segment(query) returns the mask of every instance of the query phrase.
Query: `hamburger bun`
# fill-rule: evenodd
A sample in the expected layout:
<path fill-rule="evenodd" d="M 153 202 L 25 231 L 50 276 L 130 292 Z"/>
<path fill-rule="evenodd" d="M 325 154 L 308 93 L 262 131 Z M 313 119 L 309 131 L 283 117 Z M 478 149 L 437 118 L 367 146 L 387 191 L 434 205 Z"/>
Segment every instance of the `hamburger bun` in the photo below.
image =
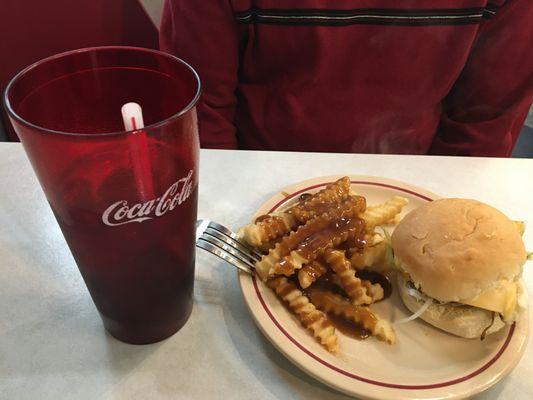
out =
<path fill-rule="evenodd" d="M 501 281 L 516 281 L 519 277 L 526 258 L 526 251 L 520 234 L 514 223 L 501 212 L 494 208 L 478 201 L 465 199 L 440 199 L 425 204 L 407 214 L 393 232 L 391 240 L 395 258 L 401 270 L 408 275 L 416 287 L 425 294 L 441 302 L 456 302 L 475 297 L 497 285 Z"/>

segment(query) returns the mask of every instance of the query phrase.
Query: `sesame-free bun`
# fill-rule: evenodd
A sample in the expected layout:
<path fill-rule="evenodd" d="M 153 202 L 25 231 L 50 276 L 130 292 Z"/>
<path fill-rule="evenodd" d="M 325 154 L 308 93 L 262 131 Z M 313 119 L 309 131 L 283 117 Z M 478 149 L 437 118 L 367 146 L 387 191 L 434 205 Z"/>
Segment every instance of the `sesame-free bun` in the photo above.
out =
<path fill-rule="evenodd" d="M 487 335 L 497 332 L 506 325 L 502 320 L 500 315 L 487 310 L 457 303 L 451 303 L 441 304 L 434 302 L 420 315 L 421 319 L 438 328 L 454 335 L 470 339 L 478 338 L 482 337 L 483 333 Z M 401 298 L 406 307 L 413 313 L 417 312 L 423 305 L 424 301 L 413 296 L 408 291 L 405 279 L 402 275 L 398 275 L 398 290 Z"/>
<path fill-rule="evenodd" d="M 425 204 L 406 215 L 396 228 L 392 235 L 392 245 L 395 257 L 403 271 L 408 274 L 414 285 L 427 295 L 442 302 L 458 301 L 475 297 L 501 280 L 513 281 L 520 274 L 526 258 L 526 253 L 520 233 L 513 222 L 495 208 L 474 200 L 450 198 L 436 200 Z"/>

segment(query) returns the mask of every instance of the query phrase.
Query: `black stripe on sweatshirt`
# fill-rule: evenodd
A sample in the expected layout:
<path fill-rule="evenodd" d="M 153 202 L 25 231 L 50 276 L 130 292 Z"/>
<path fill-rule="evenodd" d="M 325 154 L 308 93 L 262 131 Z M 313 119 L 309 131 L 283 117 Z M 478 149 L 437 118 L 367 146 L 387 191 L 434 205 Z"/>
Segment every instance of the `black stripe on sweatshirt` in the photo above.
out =
<path fill-rule="evenodd" d="M 495 15 L 498 10 L 501 7 L 494 4 L 488 3 L 483 12 L 483 17 L 486 18 L 490 18 Z"/>
<path fill-rule="evenodd" d="M 342 26 L 358 24 L 383 25 L 412 25 L 416 26 L 425 25 L 460 25 L 480 23 L 482 18 L 489 18 L 495 13 L 495 9 L 481 8 L 446 9 L 377 9 L 373 8 L 344 10 L 336 9 L 269 9 L 253 8 L 246 11 L 235 13 L 235 19 L 241 23 L 258 23 L 280 25 L 309 25 Z"/>

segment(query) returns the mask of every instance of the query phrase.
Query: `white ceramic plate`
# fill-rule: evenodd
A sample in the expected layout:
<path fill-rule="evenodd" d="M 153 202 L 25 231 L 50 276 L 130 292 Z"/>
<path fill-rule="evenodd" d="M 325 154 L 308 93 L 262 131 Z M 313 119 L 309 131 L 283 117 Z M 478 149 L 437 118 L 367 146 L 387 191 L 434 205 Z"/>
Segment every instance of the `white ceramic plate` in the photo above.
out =
<path fill-rule="evenodd" d="M 256 323 L 268 339 L 290 360 L 304 371 L 333 388 L 356 397 L 374 399 L 457 399 L 467 397 L 480 392 L 495 384 L 515 367 L 525 350 L 528 333 L 527 313 L 514 325 L 488 337 L 483 341 L 458 338 L 437 329 L 420 320 L 396 326 L 397 343 L 391 346 L 371 338 L 361 342 L 338 333 L 341 350 L 338 355 L 330 354 L 301 326 L 297 320 L 281 303 L 272 291 L 260 281 L 241 272 L 239 280 L 244 299 Z M 351 176 L 353 190 L 367 198 L 367 204 L 377 204 L 395 195 L 406 196 L 409 200 L 406 212 L 439 196 L 417 187 L 388 179 L 366 176 Z M 301 193 L 317 191 L 340 176 L 331 176 L 308 180 L 283 189 L 260 207 L 255 216 L 264 214 L 289 204 Z M 394 289 L 390 298 L 371 307 L 390 322 L 409 315 Z"/>

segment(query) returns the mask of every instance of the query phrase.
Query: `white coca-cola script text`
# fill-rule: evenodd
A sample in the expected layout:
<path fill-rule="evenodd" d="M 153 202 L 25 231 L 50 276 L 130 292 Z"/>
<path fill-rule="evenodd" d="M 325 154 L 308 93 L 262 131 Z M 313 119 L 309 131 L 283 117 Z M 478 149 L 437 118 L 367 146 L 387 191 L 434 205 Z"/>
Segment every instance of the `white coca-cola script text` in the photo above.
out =
<path fill-rule="evenodd" d="M 191 194 L 193 187 L 193 169 L 188 174 L 188 175 L 178 180 L 169 187 L 162 196 L 145 202 L 141 202 L 131 205 L 125 200 L 118 201 L 112 204 L 106 209 L 102 215 L 102 219 L 103 223 L 109 226 L 117 226 L 135 222 L 141 222 L 162 216 L 187 200 Z"/>

